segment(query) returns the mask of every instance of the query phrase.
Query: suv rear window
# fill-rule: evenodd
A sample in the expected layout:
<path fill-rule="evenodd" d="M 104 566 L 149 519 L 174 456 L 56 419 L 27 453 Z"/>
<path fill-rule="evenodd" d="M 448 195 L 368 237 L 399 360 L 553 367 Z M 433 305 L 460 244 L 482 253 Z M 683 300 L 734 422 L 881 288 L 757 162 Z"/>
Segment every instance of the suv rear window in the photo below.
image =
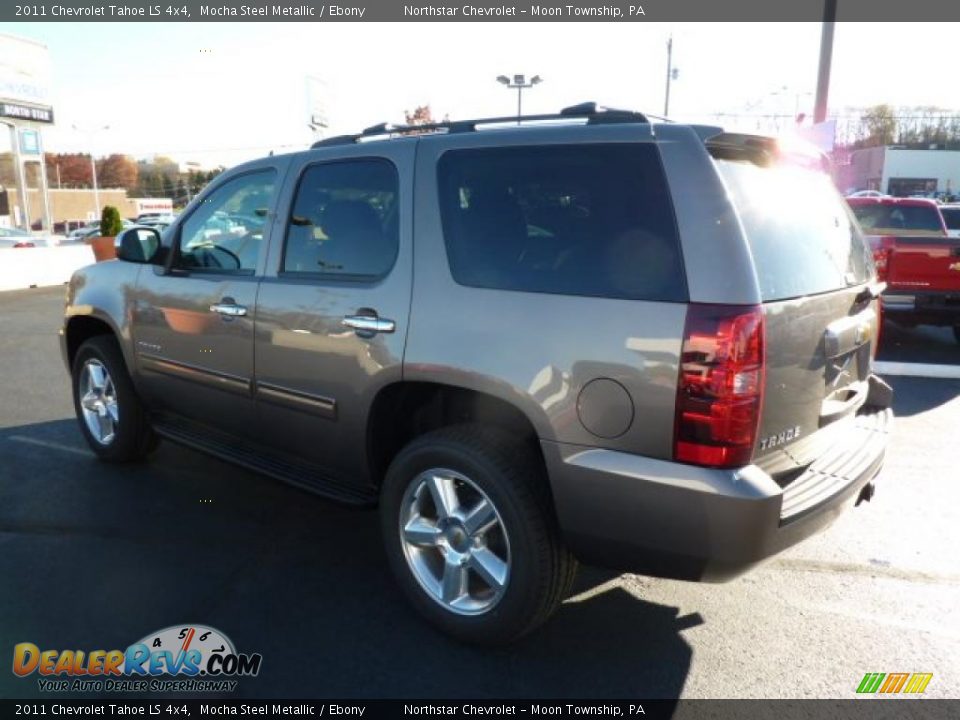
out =
<path fill-rule="evenodd" d="M 848 207 L 826 174 L 818 170 L 785 162 L 763 166 L 747 160 L 717 158 L 716 163 L 725 182 L 744 229 L 753 258 L 762 300 L 767 302 L 827 292 L 866 282 L 873 273 L 867 246 Z"/>
<path fill-rule="evenodd" d="M 456 150 L 445 153 L 439 161 L 438 174 L 442 220 L 451 271 L 456 282 L 469 286 L 533 292 L 681 302 L 688 298 L 673 211 L 657 149 L 653 144 L 634 144 L 558 145 Z"/>

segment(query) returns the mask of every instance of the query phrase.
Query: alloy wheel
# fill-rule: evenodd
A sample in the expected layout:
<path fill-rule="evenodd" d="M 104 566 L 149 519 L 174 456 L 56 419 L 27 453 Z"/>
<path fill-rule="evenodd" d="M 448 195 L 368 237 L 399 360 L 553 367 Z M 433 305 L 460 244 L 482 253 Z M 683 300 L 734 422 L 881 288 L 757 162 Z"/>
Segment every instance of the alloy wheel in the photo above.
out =
<path fill-rule="evenodd" d="M 499 512 L 490 498 L 472 481 L 462 474 L 449 469 L 433 468 L 419 474 L 408 487 L 401 504 L 399 529 L 402 548 L 409 567 L 417 581 L 431 598 L 449 611 L 461 615 L 478 615 L 490 611 L 504 596 L 510 577 L 510 546 L 505 526 Z"/>
<path fill-rule="evenodd" d="M 119 407 L 115 385 L 109 373 L 103 363 L 96 359 L 89 359 L 84 364 L 80 373 L 78 388 L 79 402 L 84 421 L 92 437 L 100 444 L 104 446 L 110 445 L 116 437 L 116 431 L 119 421 Z"/>

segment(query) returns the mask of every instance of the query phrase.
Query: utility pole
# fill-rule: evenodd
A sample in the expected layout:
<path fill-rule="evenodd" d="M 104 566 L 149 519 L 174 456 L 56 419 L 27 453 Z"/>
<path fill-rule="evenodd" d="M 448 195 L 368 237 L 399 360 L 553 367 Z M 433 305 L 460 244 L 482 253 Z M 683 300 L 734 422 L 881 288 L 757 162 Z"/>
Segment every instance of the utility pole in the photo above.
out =
<path fill-rule="evenodd" d="M 821 38 L 819 64 L 814 113 L 814 123 L 820 123 L 826 121 L 833 45 L 834 31 L 837 9 L 837 0 L 824 0 L 824 9 Z"/>
<path fill-rule="evenodd" d="M 667 66 L 665 90 L 664 113 L 664 118 L 669 117 L 669 109 L 670 97 L 671 81 L 677 79 L 678 75 L 678 70 L 672 66 L 672 52 L 673 40 L 671 35 L 667 42 Z"/>
<path fill-rule="evenodd" d="M 101 212 L 96 171 L 95 154 L 93 150 L 93 137 L 95 133 L 109 130 L 109 126 L 104 126 L 97 128 L 85 130 L 80 128 L 76 125 L 72 125 L 74 130 L 86 134 L 91 148 L 91 161 L 92 187 L 94 195 L 95 211 L 96 212 L 95 219 L 100 218 Z"/>
<path fill-rule="evenodd" d="M 93 153 L 91 150 L 91 162 L 92 182 L 94 197 L 96 217 L 101 217 L 101 213 L 97 180 L 95 158 Z"/>

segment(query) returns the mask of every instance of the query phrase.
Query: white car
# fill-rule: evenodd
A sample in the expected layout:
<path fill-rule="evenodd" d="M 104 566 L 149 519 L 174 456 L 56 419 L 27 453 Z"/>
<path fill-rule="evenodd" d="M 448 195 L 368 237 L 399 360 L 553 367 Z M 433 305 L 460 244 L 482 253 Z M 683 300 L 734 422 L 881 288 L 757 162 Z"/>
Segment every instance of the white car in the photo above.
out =
<path fill-rule="evenodd" d="M 867 197 L 887 197 L 886 194 L 876 190 L 862 190 L 847 194 L 846 197 L 850 198 Z"/>
<path fill-rule="evenodd" d="M 82 242 L 91 237 L 99 235 L 100 229 L 100 224 L 98 220 L 81 228 L 79 228 L 71 232 L 68 238 L 68 242 Z M 134 226 L 136 224 L 128 220 L 124 219 L 121 224 L 124 230 Z"/>
<path fill-rule="evenodd" d="M 143 213 L 136 218 L 136 224 L 141 225 L 164 224 L 170 225 L 175 219 L 176 215 L 169 213 Z"/>

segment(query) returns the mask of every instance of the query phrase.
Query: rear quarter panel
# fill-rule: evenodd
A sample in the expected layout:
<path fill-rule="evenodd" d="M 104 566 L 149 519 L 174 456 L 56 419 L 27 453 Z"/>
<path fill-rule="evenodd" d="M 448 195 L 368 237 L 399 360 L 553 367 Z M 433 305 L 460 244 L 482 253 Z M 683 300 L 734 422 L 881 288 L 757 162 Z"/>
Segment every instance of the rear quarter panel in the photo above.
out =
<path fill-rule="evenodd" d="M 727 190 L 704 144 L 690 127 L 671 125 L 656 125 L 656 130 L 660 152 L 673 201 L 687 276 L 687 281 L 691 302 L 743 305 L 760 304 L 761 297 L 752 259 L 740 222 L 728 197 Z"/>
<path fill-rule="evenodd" d="M 588 446 L 600 446 L 667 459 L 672 454 L 673 422 L 679 352 L 686 311 L 686 304 L 619 300 L 465 287 L 455 282 L 449 269 L 438 204 L 437 161 L 444 151 L 455 148 L 583 142 L 652 142 L 650 127 L 635 126 L 585 128 L 523 131 L 519 133 L 479 132 L 462 137 L 422 139 L 418 149 L 415 204 L 414 290 L 404 368 L 405 380 L 438 382 L 488 393 L 513 404 L 528 416 L 541 439 Z M 583 427 L 578 408 L 582 389 L 593 379 L 611 378 L 625 390 L 632 415 L 627 430 L 614 437 L 599 437 Z M 624 411 L 615 398 L 613 412 Z M 590 408 L 603 414 L 606 408 Z"/>

